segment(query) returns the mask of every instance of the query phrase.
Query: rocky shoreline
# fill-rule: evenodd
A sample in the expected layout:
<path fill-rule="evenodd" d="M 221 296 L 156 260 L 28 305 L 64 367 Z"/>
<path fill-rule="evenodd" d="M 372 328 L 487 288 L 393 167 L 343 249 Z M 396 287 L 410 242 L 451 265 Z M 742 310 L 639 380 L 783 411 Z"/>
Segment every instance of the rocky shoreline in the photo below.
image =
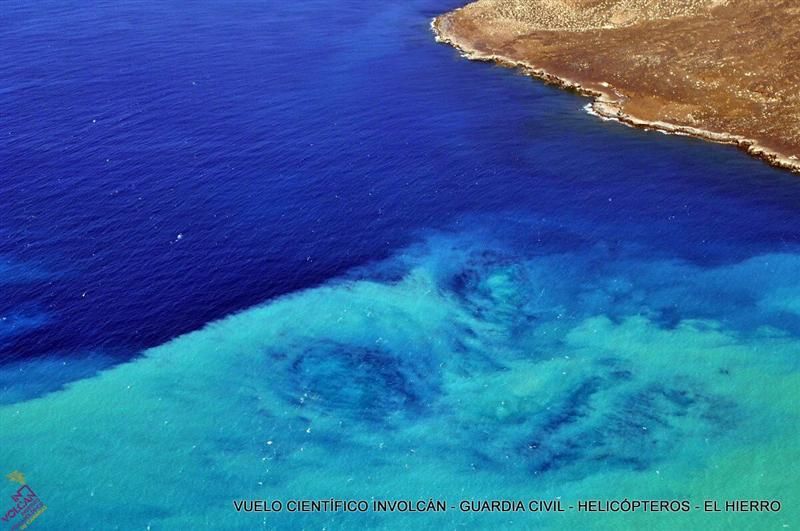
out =
<path fill-rule="evenodd" d="M 625 95 L 610 84 L 602 82 L 588 84 L 580 82 L 555 74 L 524 60 L 516 59 L 500 54 L 483 52 L 458 39 L 449 29 L 450 25 L 446 18 L 448 14 L 433 18 L 430 25 L 437 41 L 455 47 L 466 59 L 488 62 L 517 69 L 529 76 L 539 79 L 549 84 L 592 98 L 587 110 L 592 114 L 606 120 L 613 120 L 632 127 L 694 137 L 717 143 L 735 145 L 752 156 L 761 159 L 771 165 L 800 174 L 800 159 L 792 155 L 788 155 L 761 145 L 758 141 L 731 133 L 711 131 L 696 127 L 670 123 L 665 121 L 642 119 L 623 110 L 623 103 L 628 99 Z"/>

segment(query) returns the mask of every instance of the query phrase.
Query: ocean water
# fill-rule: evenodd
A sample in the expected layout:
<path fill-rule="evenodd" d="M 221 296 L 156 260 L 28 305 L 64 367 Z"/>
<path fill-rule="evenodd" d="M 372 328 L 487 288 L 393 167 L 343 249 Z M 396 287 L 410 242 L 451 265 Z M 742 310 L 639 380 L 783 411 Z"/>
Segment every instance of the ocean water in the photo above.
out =
<path fill-rule="evenodd" d="M 31 528 L 82 529 L 626 528 L 770 529 L 796 525 L 800 516 L 800 403 L 800 180 L 727 147 L 604 123 L 581 110 L 587 101 L 499 67 L 463 60 L 454 49 L 435 43 L 428 27 L 432 16 L 460 5 L 451 0 L 256 2 L 11 2 L 0 5 L 0 356 L 0 473 L 20 470 L 48 508 Z M 461 513 L 236 513 L 233 499 L 447 499 L 556 499 L 567 505 L 591 499 L 781 500 L 780 513 Z M 9 482 L 0 491 L 0 511 L 11 506 Z"/>

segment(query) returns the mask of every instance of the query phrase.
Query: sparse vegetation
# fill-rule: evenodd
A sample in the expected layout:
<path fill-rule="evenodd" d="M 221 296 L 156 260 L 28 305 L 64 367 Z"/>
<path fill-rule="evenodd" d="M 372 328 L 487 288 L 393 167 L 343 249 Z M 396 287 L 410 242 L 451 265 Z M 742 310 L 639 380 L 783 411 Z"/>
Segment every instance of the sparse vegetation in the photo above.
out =
<path fill-rule="evenodd" d="M 534 75 L 594 94 L 604 93 L 604 109 L 637 124 L 652 123 L 663 129 L 693 133 L 710 139 L 735 143 L 777 165 L 800 170 L 800 3 L 788 0 L 480 0 L 437 19 L 436 28 L 440 36 L 479 58 L 493 58 L 512 64 L 526 64 Z"/>

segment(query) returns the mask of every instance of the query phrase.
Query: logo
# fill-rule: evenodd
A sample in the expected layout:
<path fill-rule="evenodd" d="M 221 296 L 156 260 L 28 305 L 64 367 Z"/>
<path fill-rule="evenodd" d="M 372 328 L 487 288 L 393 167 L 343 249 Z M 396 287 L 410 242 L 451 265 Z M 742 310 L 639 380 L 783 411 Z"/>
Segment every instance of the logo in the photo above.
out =
<path fill-rule="evenodd" d="M 6 479 L 13 483 L 21 485 L 10 496 L 12 504 L 0 517 L 0 522 L 5 525 L 11 525 L 7 529 L 14 531 L 20 531 L 25 529 L 45 511 L 47 507 L 28 484 L 23 473 L 19 471 L 14 471 L 6 475 Z"/>

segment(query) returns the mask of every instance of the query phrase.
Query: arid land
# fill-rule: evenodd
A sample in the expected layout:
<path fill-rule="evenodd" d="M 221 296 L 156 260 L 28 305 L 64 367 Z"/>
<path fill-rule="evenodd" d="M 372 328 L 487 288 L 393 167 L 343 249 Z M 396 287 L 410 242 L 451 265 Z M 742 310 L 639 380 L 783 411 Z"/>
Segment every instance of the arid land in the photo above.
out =
<path fill-rule="evenodd" d="M 774 165 L 800 173 L 800 3 L 796 0 L 479 0 L 433 20 L 432 26 L 439 40 L 454 45 L 469 58 L 490 61 L 519 68 L 536 77 L 593 97 L 592 110 L 598 115 L 633 125 L 693 136 L 736 145 Z"/>

